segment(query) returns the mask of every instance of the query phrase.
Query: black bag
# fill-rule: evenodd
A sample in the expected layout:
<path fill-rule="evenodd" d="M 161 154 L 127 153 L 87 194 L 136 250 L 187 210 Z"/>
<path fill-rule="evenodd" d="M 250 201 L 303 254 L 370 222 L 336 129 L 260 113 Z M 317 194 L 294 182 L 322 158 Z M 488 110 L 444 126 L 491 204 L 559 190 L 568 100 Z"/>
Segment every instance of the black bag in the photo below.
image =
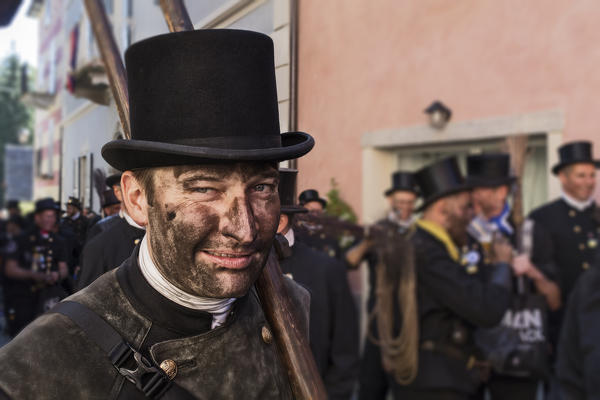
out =
<path fill-rule="evenodd" d="M 547 308 L 545 298 L 540 295 L 532 293 L 528 288 L 521 293 L 514 293 L 512 303 L 504 316 L 500 325 L 494 328 L 479 330 L 476 335 L 476 339 L 497 374 L 542 379 L 546 378 L 549 373 L 549 366 L 550 348 L 548 338 L 548 331 Z"/>

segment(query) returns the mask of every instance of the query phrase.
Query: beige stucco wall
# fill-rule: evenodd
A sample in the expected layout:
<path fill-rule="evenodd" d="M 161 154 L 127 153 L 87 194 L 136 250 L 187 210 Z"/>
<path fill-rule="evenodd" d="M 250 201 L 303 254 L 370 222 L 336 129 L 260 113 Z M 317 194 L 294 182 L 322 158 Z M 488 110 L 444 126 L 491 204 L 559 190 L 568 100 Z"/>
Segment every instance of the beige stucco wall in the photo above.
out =
<path fill-rule="evenodd" d="M 310 186 L 326 192 L 332 176 L 341 184 L 342 193 L 359 213 L 362 209 L 362 183 L 363 163 L 373 155 L 362 155 L 361 138 L 364 133 L 398 129 L 426 122 L 422 110 L 437 98 L 453 109 L 452 123 L 532 113 L 544 110 L 558 110 L 564 114 L 563 140 L 586 139 L 596 142 L 596 153 L 600 155 L 599 121 L 596 110 L 600 104 L 600 75 L 597 71 L 600 60 L 597 19 L 600 14 L 600 3 L 592 0 L 523 1 L 507 0 L 502 2 L 471 0 L 452 2 L 442 0 L 392 1 L 333 0 L 329 1 L 303 0 L 299 6 L 299 70 L 298 127 L 316 136 L 317 146 L 309 155 L 299 161 L 299 190 Z"/>

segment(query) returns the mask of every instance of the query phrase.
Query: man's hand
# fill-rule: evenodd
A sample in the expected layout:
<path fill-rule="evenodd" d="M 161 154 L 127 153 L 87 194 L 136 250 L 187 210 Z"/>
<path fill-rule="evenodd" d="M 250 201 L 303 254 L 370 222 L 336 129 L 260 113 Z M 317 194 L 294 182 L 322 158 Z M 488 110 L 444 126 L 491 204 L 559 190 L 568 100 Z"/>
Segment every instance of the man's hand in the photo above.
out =
<path fill-rule="evenodd" d="M 530 276 L 532 273 L 533 265 L 530 261 L 528 254 L 520 254 L 513 259 L 512 266 L 514 273 L 518 276 Z"/>
<path fill-rule="evenodd" d="M 511 244 L 506 240 L 495 240 L 492 245 L 492 252 L 493 256 L 492 261 L 495 263 L 511 263 L 512 256 L 513 250 Z"/>

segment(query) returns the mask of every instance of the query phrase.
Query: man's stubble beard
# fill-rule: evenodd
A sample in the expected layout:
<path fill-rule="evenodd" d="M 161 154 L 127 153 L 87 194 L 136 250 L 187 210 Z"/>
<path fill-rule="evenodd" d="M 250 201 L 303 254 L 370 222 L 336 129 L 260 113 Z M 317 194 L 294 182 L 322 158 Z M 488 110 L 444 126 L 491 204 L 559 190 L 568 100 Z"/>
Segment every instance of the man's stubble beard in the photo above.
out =
<path fill-rule="evenodd" d="M 467 230 L 469 222 L 466 217 L 460 216 L 456 214 L 452 213 L 448 217 L 449 226 L 448 231 L 450 236 L 457 246 L 462 247 L 468 244 L 468 232 Z"/>
<path fill-rule="evenodd" d="M 253 255 L 256 259 L 246 268 L 242 270 L 227 270 L 214 265 L 199 262 L 197 255 L 201 249 L 223 248 L 234 249 L 231 245 L 221 244 L 216 241 L 211 241 L 210 236 L 214 234 L 211 227 L 218 226 L 219 216 L 208 213 L 198 213 L 203 216 L 201 223 L 189 224 L 178 218 L 176 212 L 167 207 L 149 207 L 149 238 L 152 251 L 153 259 L 162 275 L 171 283 L 180 289 L 190 294 L 203 297 L 218 298 L 243 297 L 258 277 L 265 263 L 270 246 L 263 246 L 267 249 L 252 249 L 260 253 Z"/>

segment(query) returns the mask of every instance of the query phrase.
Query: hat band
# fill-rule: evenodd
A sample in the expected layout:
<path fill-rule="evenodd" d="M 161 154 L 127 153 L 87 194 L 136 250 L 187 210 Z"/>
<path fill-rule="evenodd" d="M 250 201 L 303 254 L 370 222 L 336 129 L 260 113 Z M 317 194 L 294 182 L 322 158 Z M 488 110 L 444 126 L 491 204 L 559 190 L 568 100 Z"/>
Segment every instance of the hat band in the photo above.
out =
<path fill-rule="evenodd" d="M 255 135 L 210 137 L 194 138 L 188 138 L 171 140 L 167 143 L 199 147 L 205 147 L 231 149 L 239 150 L 250 149 L 273 148 L 280 148 L 282 145 L 280 133 L 273 135 Z"/>

